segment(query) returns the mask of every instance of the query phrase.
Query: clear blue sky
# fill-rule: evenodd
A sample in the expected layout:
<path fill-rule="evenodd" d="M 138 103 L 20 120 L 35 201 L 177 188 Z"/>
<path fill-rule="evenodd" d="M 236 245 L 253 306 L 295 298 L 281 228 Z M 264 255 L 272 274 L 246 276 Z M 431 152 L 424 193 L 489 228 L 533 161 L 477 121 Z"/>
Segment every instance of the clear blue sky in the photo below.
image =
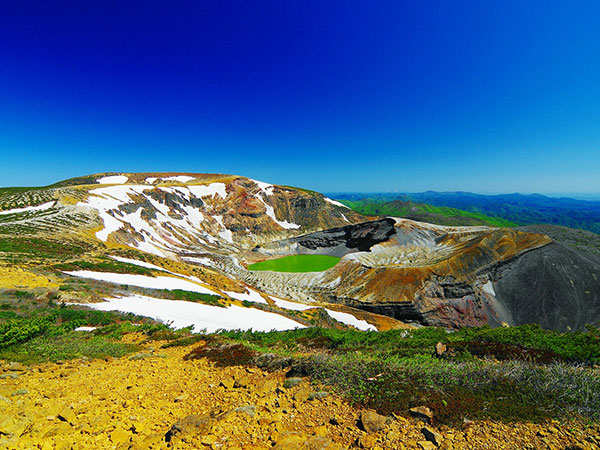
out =
<path fill-rule="evenodd" d="M 32 2 L 21 0 L 0 2 L 0 186 L 47 184 L 65 178 L 102 171 L 174 171 L 234 173 L 281 184 L 296 185 L 323 191 L 386 191 L 465 190 L 484 193 L 515 192 L 600 192 L 600 7 L 597 1 L 343 1 L 164 1 L 80 1 Z"/>

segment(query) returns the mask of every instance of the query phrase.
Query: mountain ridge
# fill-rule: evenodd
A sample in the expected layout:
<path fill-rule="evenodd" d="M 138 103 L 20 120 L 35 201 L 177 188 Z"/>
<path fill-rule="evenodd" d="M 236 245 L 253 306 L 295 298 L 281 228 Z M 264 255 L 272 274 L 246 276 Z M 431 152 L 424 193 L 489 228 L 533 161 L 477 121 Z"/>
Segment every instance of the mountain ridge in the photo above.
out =
<path fill-rule="evenodd" d="M 567 226 L 573 228 L 578 228 L 600 234 L 600 201 L 582 200 L 564 197 L 559 198 L 549 197 L 539 194 L 510 194 L 484 195 L 461 191 L 445 192 L 427 191 L 419 193 L 385 193 L 363 194 L 345 193 L 327 194 L 339 200 L 357 201 L 364 199 L 370 199 L 377 203 L 383 204 L 396 200 L 410 201 L 424 203 L 434 206 L 455 208 L 473 213 L 478 213 L 511 221 L 519 225 L 547 224 Z"/>

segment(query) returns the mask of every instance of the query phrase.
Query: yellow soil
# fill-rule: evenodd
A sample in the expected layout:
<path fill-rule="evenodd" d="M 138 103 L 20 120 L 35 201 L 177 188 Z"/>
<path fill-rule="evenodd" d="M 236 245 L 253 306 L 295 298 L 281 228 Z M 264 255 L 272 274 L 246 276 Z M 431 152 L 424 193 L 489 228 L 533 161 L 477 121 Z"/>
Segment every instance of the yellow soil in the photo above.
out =
<path fill-rule="evenodd" d="M 53 279 L 30 272 L 19 267 L 0 266 L 0 289 L 13 289 L 54 288 L 58 287 L 57 282 Z"/>
<path fill-rule="evenodd" d="M 7 375 L 0 378 L 0 448 L 13 449 L 247 449 L 338 449 L 356 446 L 369 449 L 430 449 L 421 431 L 423 424 L 417 420 L 393 416 L 380 431 L 367 433 L 358 429 L 357 422 L 362 411 L 349 405 L 339 397 L 331 394 L 320 400 L 307 400 L 308 394 L 321 389 L 304 380 L 299 386 L 289 389 L 283 388 L 284 372 L 269 373 L 261 370 L 238 367 L 221 368 L 206 360 L 183 360 L 191 348 L 160 349 L 154 342 L 155 351 L 146 343 L 144 352 L 151 356 L 140 359 L 123 358 L 111 360 L 73 361 L 62 364 L 44 364 L 31 367 L 16 378 Z M 569 447 L 588 450 L 598 448 L 600 429 L 553 422 L 542 425 L 523 423 L 508 425 L 486 421 L 471 423 L 458 429 L 443 427 L 437 430 L 442 436 L 441 449 L 561 449 Z M 202 426 L 185 428 L 167 444 L 164 437 L 174 424 L 194 414 Z M 129 340 L 142 339 L 131 334 Z M 236 410 L 249 404 L 252 408 Z"/>

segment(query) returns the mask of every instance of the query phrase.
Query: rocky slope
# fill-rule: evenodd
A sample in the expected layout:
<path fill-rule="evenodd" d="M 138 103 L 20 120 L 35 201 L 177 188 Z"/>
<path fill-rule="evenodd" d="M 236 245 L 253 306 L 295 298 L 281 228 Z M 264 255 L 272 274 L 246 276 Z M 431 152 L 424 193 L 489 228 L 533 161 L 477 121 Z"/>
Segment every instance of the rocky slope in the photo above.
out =
<path fill-rule="evenodd" d="M 600 265 L 596 255 L 570 249 L 541 234 L 527 233 L 518 230 L 481 227 L 442 227 L 405 220 L 388 218 L 288 239 L 255 248 L 252 253 L 267 256 L 297 253 L 312 253 L 344 256 L 338 265 L 326 273 L 294 275 L 275 273 L 252 273 L 247 279 L 268 289 L 282 289 L 286 295 L 296 295 L 298 299 L 306 299 L 307 293 L 324 301 L 344 303 L 364 310 L 392 316 L 400 320 L 452 327 L 489 324 L 494 326 L 536 323 L 544 327 L 562 330 L 581 329 L 600 320 Z"/>
<path fill-rule="evenodd" d="M 513 297 L 524 298 L 518 294 L 527 288 L 534 289 L 519 270 L 514 271 L 515 277 L 502 279 L 502 287 L 509 283 L 516 288 L 509 294 L 505 289 L 498 295 L 494 289 L 495 282 L 502 277 L 497 267 L 512 267 L 526 255 L 536 261 L 543 254 L 535 252 L 552 243 L 547 236 L 504 229 L 481 227 L 443 227 L 400 219 L 383 219 L 378 221 L 348 226 L 341 229 L 311 234 L 255 248 L 252 253 L 267 255 L 293 253 L 317 253 L 344 256 L 339 264 L 325 273 L 296 275 L 276 273 L 251 273 L 248 279 L 266 289 L 281 287 L 288 296 L 296 292 L 299 299 L 308 292 L 314 297 L 331 302 L 339 302 L 369 311 L 388 315 L 401 320 L 446 326 L 480 325 L 487 324 L 498 325 L 503 322 L 510 324 L 536 322 L 538 315 L 526 315 L 522 305 L 510 303 Z M 544 325 L 550 327 L 564 327 L 567 322 L 579 328 L 585 320 L 547 320 Z M 545 283 L 550 276 L 559 287 L 571 282 L 558 272 L 546 274 Z M 573 306 L 565 302 L 552 305 L 558 317 Z M 592 310 L 587 318 L 593 320 L 598 315 Z M 596 296 L 590 295 L 591 303 L 597 302 Z M 575 290 L 583 292 L 583 286 L 575 286 Z M 543 303 L 529 302 L 529 306 Z M 356 242 L 359 235 L 362 245 Z"/>
<path fill-rule="evenodd" d="M 413 418 L 409 413 L 387 417 L 351 406 L 325 387 L 313 385 L 306 379 L 286 379 L 284 371 L 268 372 L 255 368 L 217 366 L 205 359 L 184 359 L 192 347 L 180 347 L 157 350 L 162 342 L 142 343 L 142 336 L 128 335 L 126 339 L 144 346 L 139 354 L 118 359 L 86 361 L 82 360 L 25 367 L 15 364 L 0 364 L 0 447 L 7 449 L 226 449 L 236 450 L 345 449 L 349 448 L 414 450 L 451 449 L 572 449 L 592 450 L 600 447 L 600 428 L 576 423 L 504 423 L 485 421 L 468 422 L 457 428 L 424 423 L 424 419 Z"/>

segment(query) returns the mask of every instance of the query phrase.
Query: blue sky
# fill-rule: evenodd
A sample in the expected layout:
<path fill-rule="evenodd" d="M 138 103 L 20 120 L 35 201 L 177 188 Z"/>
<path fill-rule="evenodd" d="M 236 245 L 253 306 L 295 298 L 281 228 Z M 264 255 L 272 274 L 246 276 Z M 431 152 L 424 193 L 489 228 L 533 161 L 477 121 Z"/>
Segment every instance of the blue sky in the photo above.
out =
<path fill-rule="evenodd" d="M 0 2 L 0 186 L 43 185 L 78 175 L 108 171 L 173 171 L 234 173 L 281 184 L 301 186 L 322 191 L 389 191 L 462 190 L 477 192 L 600 193 L 600 8 L 596 2 L 540 1 L 467 2 L 359 1 L 334 2 L 310 1 L 204 2 L 200 1 L 138 2 L 81 1 L 31 2 Z"/>

